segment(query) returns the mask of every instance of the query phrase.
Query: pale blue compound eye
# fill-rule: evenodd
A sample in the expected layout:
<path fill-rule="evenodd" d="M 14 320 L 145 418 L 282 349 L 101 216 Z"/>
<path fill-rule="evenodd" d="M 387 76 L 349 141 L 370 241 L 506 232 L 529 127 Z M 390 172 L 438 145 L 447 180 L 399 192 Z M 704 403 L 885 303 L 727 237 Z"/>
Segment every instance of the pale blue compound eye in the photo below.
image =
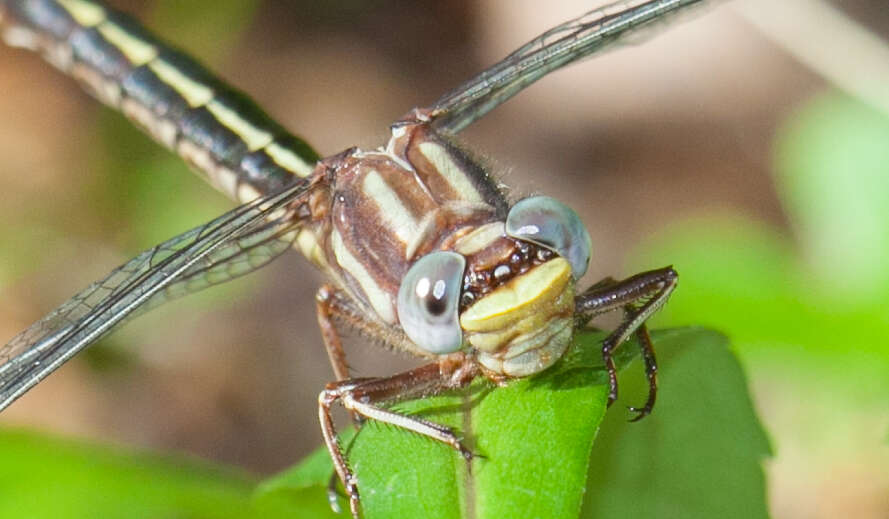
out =
<path fill-rule="evenodd" d="M 506 233 L 511 237 L 537 244 L 555 252 L 568 261 L 571 266 L 574 279 L 579 279 L 587 270 L 591 254 L 591 240 L 589 235 L 576 212 L 566 205 L 552 198 L 544 196 L 534 196 L 519 201 L 509 211 L 506 222 Z"/>
<path fill-rule="evenodd" d="M 458 318 L 458 303 L 460 298 L 466 261 L 462 255 L 452 252 L 440 251 L 427 254 L 412 265 L 403 279 L 398 293 L 397 306 L 399 321 L 407 336 L 422 349 L 434 354 L 443 354 L 457 351 L 462 345 L 463 337 Z"/>

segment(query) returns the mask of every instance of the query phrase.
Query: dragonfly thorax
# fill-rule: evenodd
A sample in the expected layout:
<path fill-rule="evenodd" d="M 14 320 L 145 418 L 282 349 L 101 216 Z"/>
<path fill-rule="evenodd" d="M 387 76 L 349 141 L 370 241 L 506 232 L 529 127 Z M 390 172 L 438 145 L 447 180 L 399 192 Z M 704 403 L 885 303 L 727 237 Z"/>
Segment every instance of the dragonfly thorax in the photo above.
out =
<path fill-rule="evenodd" d="M 398 324 L 396 298 L 403 279 L 412 265 L 430 252 L 449 249 L 456 239 L 470 230 L 505 218 L 507 208 L 498 189 L 483 169 L 447 140 L 440 137 L 422 123 L 400 124 L 393 129 L 392 137 L 385 148 L 369 151 L 354 149 L 321 162 L 317 168 L 323 168 L 329 181 L 322 188 L 328 192 L 329 207 L 322 208 L 325 216 L 318 219 L 313 231 L 324 252 L 328 272 L 342 289 L 387 324 Z"/>
<path fill-rule="evenodd" d="M 462 350 L 474 352 L 482 366 L 498 376 L 524 376 L 545 369 L 562 355 L 573 333 L 574 284 L 589 262 L 590 239 L 576 213 L 559 202 L 546 197 L 529 197 L 509 208 L 502 193 L 483 168 L 452 143 L 436 134 L 423 119 L 396 124 L 387 147 L 373 151 L 351 150 L 323 161 L 318 168 L 326 168 L 328 206 L 314 231 L 322 245 L 328 271 L 341 287 L 387 325 L 399 325 L 421 353 L 435 356 Z"/>

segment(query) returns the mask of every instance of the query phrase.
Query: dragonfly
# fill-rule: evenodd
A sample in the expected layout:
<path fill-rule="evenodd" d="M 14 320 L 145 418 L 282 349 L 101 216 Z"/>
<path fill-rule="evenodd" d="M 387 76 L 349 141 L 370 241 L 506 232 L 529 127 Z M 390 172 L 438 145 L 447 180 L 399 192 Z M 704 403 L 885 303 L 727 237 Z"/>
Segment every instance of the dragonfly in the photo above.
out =
<path fill-rule="evenodd" d="M 644 405 L 630 408 L 637 420 L 651 413 L 657 396 L 657 362 L 645 321 L 666 303 L 679 278 L 671 266 L 620 279 L 606 278 L 580 291 L 576 285 L 590 263 L 591 239 L 577 213 L 554 198 L 538 195 L 511 202 L 500 184 L 451 138 L 538 79 L 558 69 L 621 42 L 646 27 L 698 4 L 703 0 L 633 0 L 600 7 L 550 29 L 427 107 L 412 109 L 392 124 L 388 142 L 374 150 L 351 148 L 324 158 L 273 120 L 243 94 L 222 82 L 197 62 L 159 40 L 130 17 L 93 0 L 7 0 L 0 3 L 0 30 L 6 44 L 36 51 L 104 103 L 118 110 L 155 140 L 178 154 L 212 185 L 241 204 L 232 211 L 147 250 L 113 270 L 0 347 L 0 411 L 71 358 L 127 320 L 164 302 L 255 271 L 294 247 L 329 277 L 316 294 L 317 319 L 335 379 L 319 393 L 318 408 L 322 435 L 355 517 L 360 515 L 359 481 L 348 463 L 332 415 L 334 405 L 342 405 L 360 425 L 367 418 L 409 430 L 451 446 L 468 461 L 474 456 L 453 429 L 390 409 L 387 404 L 463 388 L 480 376 L 498 385 L 542 372 L 556 363 L 569 348 L 574 332 L 599 315 L 618 311 L 621 321 L 602 342 L 601 353 L 608 376 L 608 405 L 619 397 L 614 350 L 633 336 L 640 343 L 649 391 Z M 352 378 L 339 334 L 342 324 L 359 331 L 374 341 L 425 360 L 421 366 L 390 376 Z"/>

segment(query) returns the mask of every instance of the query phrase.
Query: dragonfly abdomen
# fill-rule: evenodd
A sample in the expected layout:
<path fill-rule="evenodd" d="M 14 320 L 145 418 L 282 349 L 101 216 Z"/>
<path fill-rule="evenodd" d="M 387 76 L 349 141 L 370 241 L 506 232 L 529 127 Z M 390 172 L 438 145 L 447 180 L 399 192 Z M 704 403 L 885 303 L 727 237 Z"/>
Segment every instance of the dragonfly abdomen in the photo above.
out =
<path fill-rule="evenodd" d="M 88 91 L 104 103 L 120 111 L 160 143 L 179 154 L 215 187 L 230 197 L 242 203 L 282 189 L 295 178 L 311 175 L 318 156 L 307 143 L 287 132 L 244 95 L 228 86 L 195 61 L 168 46 L 125 15 L 87 0 L 11 0 L 0 4 L 3 38 L 11 45 L 38 50 L 51 63 L 76 79 Z"/>

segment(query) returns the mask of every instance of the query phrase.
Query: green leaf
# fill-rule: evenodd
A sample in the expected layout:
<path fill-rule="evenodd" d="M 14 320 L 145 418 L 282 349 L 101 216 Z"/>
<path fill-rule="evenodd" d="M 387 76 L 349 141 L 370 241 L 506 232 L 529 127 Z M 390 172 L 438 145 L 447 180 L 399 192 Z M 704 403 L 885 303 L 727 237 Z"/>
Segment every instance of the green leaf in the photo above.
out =
<path fill-rule="evenodd" d="M 462 392 L 398 404 L 397 410 L 450 426 L 461 432 L 468 447 L 480 456 L 473 461 L 471 471 L 464 460 L 449 447 L 413 433 L 373 421 L 367 422 L 349 449 L 349 459 L 359 479 L 364 516 L 369 519 L 376 517 L 413 517 L 436 518 L 535 516 L 576 518 L 585 484 L 589 452 L 605 407 L 606 381 L 599 351 L 603 332 L 584 331 L 578 334 L 573 351 L 552 369 L 536 377 L 517 381 L 496 389 L 484 381 L 478 381 Z M 261 491 L 303 493 L 314 475 L 317 500 L 326 502 L 324 489 L 332 469 L 329 460 L 324 471 L 316 466 L 318 452 L 311 459 L 264 484 Z M 630 344 L 619 350 L 618 365 L 624 365 L 637 354 L 637 348 Z"/>
<path fill-rule="evenodd" d="M 270 501 L 282 503 L 291 508 L 294 519 L 307 518 L 317 519 L 349 517 L 332 511 L 328 503 L 326 495 L 328 483 L 333 474 L 333 466 L 326 448 L 320 447 L 298 464 L 263 482 L 256 488 L 255 497 L 258 504 Z M 354 429 L 347 429 L 340 435 L 344 443 L 348 443 L 354 435 Z M 340 509 L 348 511 L 348 502 L 341 498 L 339 502 Z"/>
<path fill-rule="evenodd" d="M 37 519 L 42 518 L 200 518 L 204 519 L 238 517 L 294 517 L 282 507 L 269 502 L 257 507 L 252 500 L 253 481 L 240 471 L 217 468 L 204 463 L 154 455 L 138 454 L 66 440 L 59 440 L 24 431 L 0 430 L 0 517 Z"/>
<path fill-rule="evenodd" d="M 403 403 L 396 409 L 453 427 L 462 432 L 468 446 L 479 455 L 470 468 L 451 448 L 401 429 L 369 421 L 352 444 L 348 456 L 358 477 L 365 517 L 483 518 L 518 517 L 577 518 L 586 486 L 591 446 L 605 411 L 607 380 L 601 364 L 600 344 L 605 334 L 586 330 L 577 335 L 575 346 L 563 361 L 545 373 L 495 389 L 479 381 L 462 393 Z M 692 348 L 689 358 L 703 348 L 702 366 L 711 360 L 733 363 L 736 377 L 722 380 L 729 388 L 716 390 L 746 398 L 745 385 L 722 336 L 704 330 L 686 329 L 657 333 L 653 337 L 660 352 L 665 347 L 677 355 L 667 355 L 666 377 L 669 382 L 673 358 Z M 265 483 L 259 493 L 300 496 L 314 492 L 316 501 L 327 504 L 323 492 L 333 467 L 319 456 L 327 454 L 319 450 L 306 462 Z M 618 364 L 623 367 L 637 357 L 637 344 L 629 343 L 619 350 Z M 659 407 L 654 415 L 667 422 L 674 419 L 669 398 L 660 393 L 666 409 Z M 642 374 L 622 375 L 623 388 L 644 382 Z M 631 415 L 619 408 L 608 415 L 623 423 Z M 684 372 L 673 377 L 689 377 L 691 385 L 698 384 L 697 374 Z M 688 440 L 683 437 L 673 452 L 689 448 Z M 762 490 L 762 473 L 750 484 Z M 676 412 L 677 420 L 687 420 L 687 413 Z M 756 423 L 751 413 L 742 424 Z M 643 427 L 652 417 L 635 426 Z"/>
<path fill-rule="evenodd" d="M 740 365 L 729 349 L 727 339 L 718 333 L 701 329 L 677 329 L 657 333 L 661 383 L 656 411 L 640 423 L 628 423 L 620 413 L 608 413 L 591 457 L 590 483 L 582 517 L 602 519 L 627 517 L 756 519 L 768 517 L 762 462 L 770 453 L 768 441 L 754 412 Z M 644 377 L 636 366 L 623 374 L 621 388 L 624 393 L 644 393 Z"/>

